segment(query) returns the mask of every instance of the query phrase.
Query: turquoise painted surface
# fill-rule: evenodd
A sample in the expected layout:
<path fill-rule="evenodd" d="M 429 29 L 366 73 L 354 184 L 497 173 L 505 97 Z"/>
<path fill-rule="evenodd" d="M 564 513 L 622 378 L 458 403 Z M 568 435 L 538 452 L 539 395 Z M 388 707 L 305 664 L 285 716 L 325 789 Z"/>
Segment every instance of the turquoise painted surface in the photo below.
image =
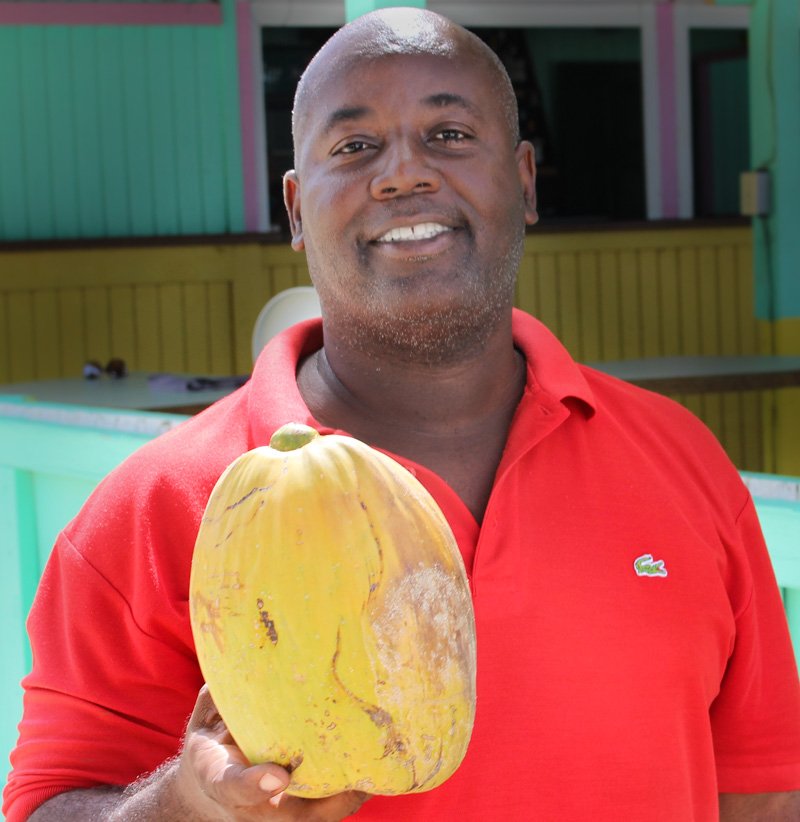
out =
<path fill-rule="evenodd" d="M 0 564 L 7 584 L 0 600 L 0 657 L 4 660 L 0 685 L 0 754 L 7 761 L 0 777 L 3 781 L 8 770 L 7 756 L 16 742 L 16 726 L 21 715 L 21 679 L 30 668 L 30 651 L 25 629 L 25 620 L 43 569 L 57 534 L 75 514 L 99 481 L 131 453 L 160 432 L 182 421 L 183 417 L 150 413 L 122 412 L 30 403 L 12 398 L 0 402 Z M 14 415 L 32 409 L 38 411 L 44 408 L 55 415 L 55 419 L 26 419 Z M 79 415 L 75 425 L 58 416 Z"/>
<path fill-rule="evenodd" d="M 800 317 L 800 277 L 797 270 L 800 257 L 800 232 L 796 231 L 800 209 L 800 66 L 800 4 L 795 0 L 752 0 L 750 35 L 750 65 L 749 86 L 751 110 L 751 167 L 766 169 L 770 173 L 772 192 L 771 214 L 767 217 L 754 219 L 754 229 L 757 309 L 759 317 L 766 319 Z"/>
<path fill-rule="evenodd" d="M 742 475 L 753 496 L 778 583 L 783 590 L 784 603 L 797 661 L 800 667 L 800 477 L 743 472 Z"/>
<path fill-rule="evenodd" d="M 243 189 L 234 0 L 223 0 L 224 20 L 219 26 L 0 26 L 0 211 L 0 240 L 224 233 L 244 230 Z"/>

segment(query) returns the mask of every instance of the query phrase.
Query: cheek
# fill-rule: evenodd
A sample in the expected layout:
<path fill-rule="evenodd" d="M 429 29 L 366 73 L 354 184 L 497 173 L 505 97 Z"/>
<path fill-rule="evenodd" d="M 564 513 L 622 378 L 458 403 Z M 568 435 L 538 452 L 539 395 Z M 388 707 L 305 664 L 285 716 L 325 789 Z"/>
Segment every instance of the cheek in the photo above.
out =
<path fill-rule="evenodd" d="M 306 238 L 318 244 L 327 244 L 340 242 L 352 216 L 351 202 L 353 198 L 346 186 L 334 183 L 310 185 L 304 194 L 303 219 Z"/>

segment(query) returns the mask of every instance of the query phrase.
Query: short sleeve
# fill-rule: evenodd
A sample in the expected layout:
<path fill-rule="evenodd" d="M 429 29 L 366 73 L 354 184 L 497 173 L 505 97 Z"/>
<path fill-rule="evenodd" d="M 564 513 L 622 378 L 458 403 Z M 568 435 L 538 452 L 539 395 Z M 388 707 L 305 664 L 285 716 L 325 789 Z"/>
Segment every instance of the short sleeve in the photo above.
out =
<path fill-rule="evenodd" d="M 740 793 L 800 790 L 800 683 L 780 594 L 752 500 L 748 499 L 736 523 L 735 544 L 731 548 L 739 584 L 750 588 L 739 612 L 735 614 L 736 624 L 735 642 L 718 695 L 710 710 L 720 792 Z"/>

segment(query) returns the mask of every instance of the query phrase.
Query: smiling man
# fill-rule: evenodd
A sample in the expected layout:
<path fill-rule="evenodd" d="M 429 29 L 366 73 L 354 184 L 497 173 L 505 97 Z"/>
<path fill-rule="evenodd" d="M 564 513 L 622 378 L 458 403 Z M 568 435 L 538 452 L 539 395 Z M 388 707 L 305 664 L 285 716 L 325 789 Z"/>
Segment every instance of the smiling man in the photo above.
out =
<path fill-rule="evenodd" d="M 674 822 L 689 820 L 795 820 L 800 818 L 800 689 L 782 607 L 751 499 L 711 433 L 679 405 L 576 364 L 556 339 L 533 318 L 513 309 L 514 286 L 526 225 L 536 222 L 533 147 L 519 138 L 514 93 L 498 60 L 478 39 L 435 13 L 406 9 L 372 13 L 339 31 L 312 61 L 298 88 L 294 119 L 296 166 L 284 179 L 295 249 L 306 253 L 324 317 L 291 328 L 264 348 L 248 385 L 175 431 L 144 448 L 110 476 L 58 539 L 29 623 L 35 659 L 4 809 L 10 822 L 33 820 L 339 820 L 351 815 L 384 822 L 515 822 L 519 820 Z M 289 774 L 275 764 L 247 764 L 202 686 L 192 642 L 186 600 L 192 547 L 208 494 L 228 462 L 290 420 L 354 435 L 391 454 L 430 490 L 453 528 L 470 578 L 478 637 L 477 715 L 467 758 L 446 784 L 423 794 L 376 798 L 352 791 L 316 801 L 283 795 Z"/>

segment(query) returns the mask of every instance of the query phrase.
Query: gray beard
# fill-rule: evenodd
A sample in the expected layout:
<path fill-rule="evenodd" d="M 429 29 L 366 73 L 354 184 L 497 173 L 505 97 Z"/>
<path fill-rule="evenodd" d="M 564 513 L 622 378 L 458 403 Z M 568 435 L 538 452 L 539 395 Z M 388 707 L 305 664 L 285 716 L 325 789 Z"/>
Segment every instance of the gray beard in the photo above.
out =
<path fill-rule="evenodd" d="M 375 353 L 375 358 L 426 366 L 450 365 L 466 360 L 483 350 L 492 333 L 507 320 L 513 301 L 517 273 L 523 250 L 524 232 L 512 243 L 504 255 L 497 259 L 491 273 L 479 279 L 466 278 L 462 300 L 456 305 L 440 307 L 432 306 L 399 312 L 396 306 L 383 301 L 380 294 L 369 295 L 366 300 L 370 310 L 343 328 L 337 327 L 337 335 L 353 348 Z"/>

